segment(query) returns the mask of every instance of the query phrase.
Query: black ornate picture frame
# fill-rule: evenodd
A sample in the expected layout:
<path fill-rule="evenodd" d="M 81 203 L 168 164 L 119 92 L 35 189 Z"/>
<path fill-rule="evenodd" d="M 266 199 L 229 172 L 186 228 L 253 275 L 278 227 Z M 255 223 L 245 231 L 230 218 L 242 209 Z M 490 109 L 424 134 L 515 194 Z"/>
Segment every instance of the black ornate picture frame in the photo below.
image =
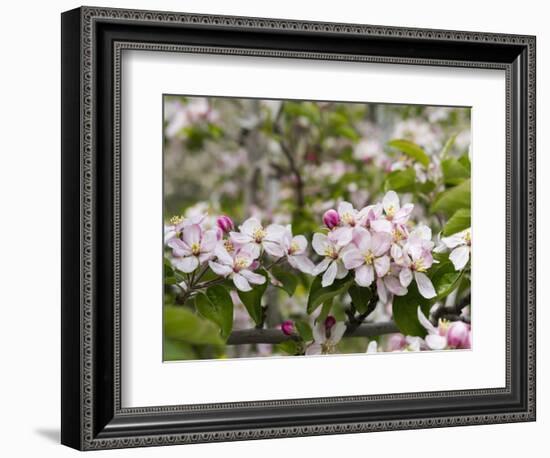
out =
<path fill-rule="evenodd" d="M 62 13 L 62 444 L 84 450 L 407 429 L 527 421 L 535 421 L 535 37 L 528 36 L 239 17 L 231 17 L 84 7 Z M 506 384 L 505 388 L 307 399 L 131 408 L 121 407 L 120 298 L 121 266 L 120 262 L 121 210 L 120 116 L 121 52 L 127 49 L 310 59 L 500 69 L 506 72 L 506 226 Z"/>

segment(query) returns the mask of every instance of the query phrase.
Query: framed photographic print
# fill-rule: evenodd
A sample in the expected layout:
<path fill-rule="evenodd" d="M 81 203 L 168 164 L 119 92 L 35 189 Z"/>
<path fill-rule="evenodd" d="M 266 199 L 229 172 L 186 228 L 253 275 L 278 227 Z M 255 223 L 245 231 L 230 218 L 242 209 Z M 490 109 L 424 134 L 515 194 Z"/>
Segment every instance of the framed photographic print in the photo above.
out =
<path fill-rule="evenodd" d="M 82 7 L 62 14 L 62 444 L 83 450 L 510 422 L 535 420 L 535 37 L 526 36 Z"/>

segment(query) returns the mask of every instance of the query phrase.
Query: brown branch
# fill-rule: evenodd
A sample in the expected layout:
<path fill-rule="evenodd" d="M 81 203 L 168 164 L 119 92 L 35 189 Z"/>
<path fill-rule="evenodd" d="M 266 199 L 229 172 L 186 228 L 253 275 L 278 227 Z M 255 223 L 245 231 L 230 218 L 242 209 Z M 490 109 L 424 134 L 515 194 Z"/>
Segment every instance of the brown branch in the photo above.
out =
<path fill-rule="evenodd" d="M 296 341 L 302 341 L 301 337 L 297 334 L 287 335 L 278 329 L 247 329 L 232 332 L 227 341 L 227 345 L 254 344 L 261 343 L 272 344 L 276 344 L 291 340 Z M 400 332 L 393 321 L 380 323 L 366 323 L 361 325 L 354 329 L 348 329 L 343 337 L 369 337 Z"/>
<path fill-rule="evenodd" d="M 283 112 L 284 102 L 283 102 L 280 107 L 273 124 L 273 129 L 276 134 L 280 136 L 279 143 L 282 151 L 288 162 L 289 168 L 295 178 L 295 188 L 298 208 L 303 208 L 305 203 L 304 190 L 304 183 L 298 166 L 296 162 L 295 158 L 290 149 L 283 139 L 283 131 L 279 124 Z"/>

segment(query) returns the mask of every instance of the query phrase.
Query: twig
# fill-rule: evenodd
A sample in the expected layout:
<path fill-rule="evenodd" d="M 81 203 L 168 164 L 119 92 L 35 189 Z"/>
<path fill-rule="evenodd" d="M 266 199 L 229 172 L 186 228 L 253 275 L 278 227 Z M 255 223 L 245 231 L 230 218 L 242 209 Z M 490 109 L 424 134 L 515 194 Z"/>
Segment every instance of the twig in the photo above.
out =
<path fill-rule="evenodd" d="M 254 344 L 261 343 L 272 344 L 276 344 L 288 341 L 302 341 L 301 337 L 296 334 L 287 335 L 278 329 L 255 329 L 250 329 L 233 331 L 227 341 L 227 345 Z M 370 337 L 399 332 L 398 328 L 393 321 L 379 323 L 364 323 L 353 329 L 348 328 L 343 337 Z"/>

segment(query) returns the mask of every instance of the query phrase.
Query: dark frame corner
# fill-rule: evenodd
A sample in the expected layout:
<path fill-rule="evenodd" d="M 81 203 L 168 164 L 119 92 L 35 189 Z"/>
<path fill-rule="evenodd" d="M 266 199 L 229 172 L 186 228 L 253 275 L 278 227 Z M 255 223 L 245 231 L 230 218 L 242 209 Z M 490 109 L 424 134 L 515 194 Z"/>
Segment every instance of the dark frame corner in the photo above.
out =
<path fill-rule="evenodd" d="M 535 37 L 528 36 L 253 18 L 84 7 L 62 13 L 62 430 L 61 443 L 82 450 L 406 429 L 526 421 L 535 421 L 535 101 Z M 117 136 L 120 54 L 124 48 L 276 57 L 438 65 L 450 67 L 495 68 L 506 70 L 507 124 L 507 306 L 508 380 L 506 388 L 380 396 L 269 401 L 218 405 L 203 405 L 192 409 L 182 406 L 124 409 L 120 405 L 119 301 L 118 286 L 120 273 L 118 236 L 120 229 L 118 140 Z"/>

